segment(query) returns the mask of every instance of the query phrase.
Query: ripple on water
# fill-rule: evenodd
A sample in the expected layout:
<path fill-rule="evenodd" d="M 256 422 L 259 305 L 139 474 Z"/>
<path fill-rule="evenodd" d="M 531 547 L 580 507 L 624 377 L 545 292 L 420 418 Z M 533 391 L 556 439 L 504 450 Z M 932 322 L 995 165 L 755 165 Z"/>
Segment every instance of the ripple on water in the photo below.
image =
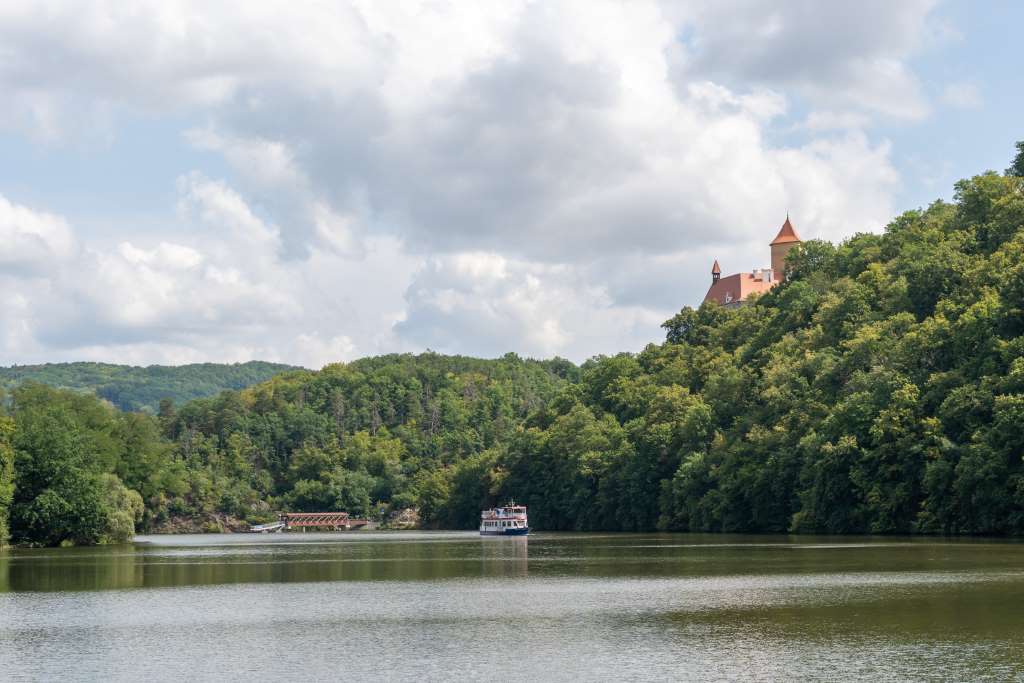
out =
<path fill-rule="evenodd" d="M 473 534 L 380 536 L 350 540 L 314 539 L 298 543 L 179 539 L 124 548 L 19 552 L 0 557 L 0 678 L 104 680 L 192 678 L 200 680 L 382 678 L 452 680 L 514 675 L 526 679 L 736 679 L 1006 680 L 1024 676 L 1024 573 L 1024 545 L 813 540 L 807 543 L 759 539 L 706 543 L 675 535 L 540 535 L 526 539 L 481 539 Z"/>

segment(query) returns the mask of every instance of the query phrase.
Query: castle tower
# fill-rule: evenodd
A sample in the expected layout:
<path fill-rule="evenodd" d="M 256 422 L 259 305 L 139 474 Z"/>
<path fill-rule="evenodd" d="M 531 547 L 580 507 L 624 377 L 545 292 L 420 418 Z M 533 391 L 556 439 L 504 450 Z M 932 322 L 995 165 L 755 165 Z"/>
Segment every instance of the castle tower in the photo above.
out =
<path fill-rule="evenodd" d="M 711 273 L 712 275 L 712 282 L 714 283 L 718 282 L 720 278 L 721 270 L 717 258 L 714 262 Z"/>
<path fill-rule="evenodd" d="M 792 225 L 787 213 L 786 220 L 774 240 L 770 243 L 771 255 L 771 266 L 773 273 L 773 279 L 780 282 L 784 279 L 785 269 L 785 262 L 788 252 L 795 246 L 801 243 L 800 239 Z"/>

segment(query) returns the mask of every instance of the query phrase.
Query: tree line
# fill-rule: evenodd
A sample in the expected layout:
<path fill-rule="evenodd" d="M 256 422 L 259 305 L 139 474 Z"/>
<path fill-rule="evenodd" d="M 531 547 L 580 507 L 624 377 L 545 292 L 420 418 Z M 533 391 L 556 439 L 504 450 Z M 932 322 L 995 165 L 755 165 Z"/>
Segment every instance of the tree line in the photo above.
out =
<path fill-rule="evenodd" d="M 427 525 L 445 523 L 436 511 L 446 502 L 445 474 L 473 456 L 506 442 L 530 415 L 549 403 L 562 385 L 578 381 L 579 368 L 566 360 L 533 361 L 510 354 L 494 361 L 427 353 L 419 355 L 392 355 L 327 366 L 318 372 L 299 370 L 282 373 L 259 385 L 177 405 L 163 399 L 155 414 L 121 411 L 98 397 L 31 382 L 19 384 L 0 405 L 0 530 L 15 543 L 47 545 L 116 542 L 127 539 L 133 531 L 218 530 L 235 521 L 253 523 L 269 521 L 280 510 L 345 510 L 357 516 L 381 517 L 400 509 L 419 508 Z"/>
<path fill-rule="evenodd" d="M 228 364 L 206 363 L 177 366 L 154 366 L 143 367 L 92 362 L 58 363 L 0 367 L 0 388 L 10 390 L 28 381 L 95 394 L 121 410 L 155 412 L 161 399 L 169 398 L 176 403 L 217 395 L 224 390 L 238 390 L 268 379 L 276 374 L 297 368 L 287 365 L 257 361 Z"/>
<path fill-rule="evenodd" d="M 414 507 L 425 527 L 474 528 L 481 508 L 513 497 L 529 506 L 532 527 L 559 530 L 641 530 L 824 533 L 1022 534 L 1024 524 L 1024 144 L 1013 164 L 1004 174 L 988 173 L 957 183 L 954 200 L 903 213 L 880 234 L 860 233 L 838 245 L 811 240 L 790 252 L 785 282 L 740 308 L 688 307 L 665 323 L 666 339 L 639 352 L 592 358 L 579 367 L 563 359 L 535 362 L 511 354 L 493 361 L 435 354 L 385 356 L 278 375 L 259 385 L 181 404 L 163 401 L 155 415 L 121 412 L 98 399 L 29 383 L 12 390 L 0 419 L 0 526 L 15 542 L 45 544 L 119 541 L 135 530 L 171 529 L 175 520 L 200 520 L 214 528 L 225 519 L 265 521 L 277 510 L 339 510 L 380 518 Z"/>

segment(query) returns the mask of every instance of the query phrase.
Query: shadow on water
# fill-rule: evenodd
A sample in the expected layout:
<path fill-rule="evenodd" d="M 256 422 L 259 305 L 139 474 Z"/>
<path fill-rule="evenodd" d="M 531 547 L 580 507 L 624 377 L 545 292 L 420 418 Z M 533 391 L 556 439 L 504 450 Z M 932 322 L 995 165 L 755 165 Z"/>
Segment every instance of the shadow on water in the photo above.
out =
<path fill-rule="evenodd" d="M 133 544 L 90 548 L 16 549 L 0 552 L 0 592 L 47 591 L 80 591 L 251 583 L 287 583 L 341 581 L 427 581 L 489 577 L 612 578 L 637 577 L 699 577 L 760 574 L 823 574 L 889 572 L 1015 571 L 1024 568 L 1024 544 L 973 539 L 809 537 L 684 534 L 541 534 L 517 538 L 482 537 L 472 532 L 430 532 L 378 533 L 360 532 L 347 534 L 215 535 L 139 536 Z"/>
<path fill-rule="evenodd" d="M 280 536 L 242 537 L 230 535 L 176 536 L 140 536 L 133 544 L 84 548 L 18 549 L 0 554 L 0 592 L 25 591 L 82 591 L 250 583 L 284 583 L 341 581 L 409 581 L 492 576 L 527 576 L 528 538 L 482 538 L 468 534 L 377 535 L 304 534 L 297 537 Z"/>

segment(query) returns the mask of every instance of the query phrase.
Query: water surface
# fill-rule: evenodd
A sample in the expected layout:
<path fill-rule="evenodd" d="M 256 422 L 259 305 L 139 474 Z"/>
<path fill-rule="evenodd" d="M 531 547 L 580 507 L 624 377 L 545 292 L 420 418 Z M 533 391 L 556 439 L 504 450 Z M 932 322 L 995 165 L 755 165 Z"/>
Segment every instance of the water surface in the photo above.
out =
<path fill-rule="evenodd" d="M 538 534 L 525 538 L 480 537 L 473 533 L 352 533 L 342 534 L 139 536 L 131 546 L 0 551 L 0 679 L 171 680 L 483 679 L 514 676 L 526 680 L 723 679 L 1024 680 L 1024 544 L 998 541 L 656 534 Z"/>

